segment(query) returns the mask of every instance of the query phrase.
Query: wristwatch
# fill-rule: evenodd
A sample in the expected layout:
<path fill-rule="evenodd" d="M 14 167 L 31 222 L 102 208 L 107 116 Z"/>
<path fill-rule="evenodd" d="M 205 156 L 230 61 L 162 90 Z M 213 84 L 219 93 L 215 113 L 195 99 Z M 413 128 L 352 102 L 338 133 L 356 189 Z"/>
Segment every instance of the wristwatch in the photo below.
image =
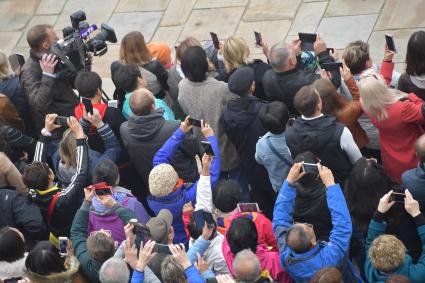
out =
<path fill-rule="evenodd" d="M 48 137 L 52 136 L 52 133 L 45 128 L 44 127 L 41 131 L 41 134 L 44 136 Z"/>

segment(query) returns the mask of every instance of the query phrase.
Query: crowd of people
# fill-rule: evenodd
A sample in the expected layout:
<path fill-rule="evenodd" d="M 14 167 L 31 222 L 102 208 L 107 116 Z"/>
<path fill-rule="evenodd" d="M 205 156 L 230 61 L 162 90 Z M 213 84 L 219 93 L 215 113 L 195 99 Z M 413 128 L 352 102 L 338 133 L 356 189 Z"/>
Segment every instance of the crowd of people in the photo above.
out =
<path fill-rule="evenodd" d="M 383 45 L 383 62 L 372 62 L 367 42 L 357 41 L 349 43 L 340 57 L 318 34 L 312 51 L 305 51 L 300 39 L 268 45 L 266 41 L 259 42 L 267 61 L 249 59 L 250 47 L 242 38 L 231 36 L 216 45 L 189 37 L 177 44 L 174 59 L 169 45 L 159 42 L 146 43 L 143 34 L 137 31 L 126 34 L 121 40 L 119 58 L 111 64 L 111 78 L 116 88 L 111 99 L 103 94 L 101 77 L 89 67 L 98 63 L 89 57 L 90 65 L 67 76 L 59 75 L 58 59 L 50 50 L 59 38 L 51 25 L 35 25 L 26 33 L 31 55 L 21 67 L 12 68 L 5 53 L 0 52 L 0 281 L 43 283 L 68 282 L 136 283 L 141 282 L 188 283 L 211 282 L 227 283 L 302 282 L 326 283 L 355 282 L 425 282 L 425 217 L 421 212 L 425 205 L 425 136 L 425 31 L 415 31 L 408 41 L 405 74 L 394 71 L 394 51 Z M 341 67 L 328 71 L 324 66 L 341 61 Z"/>

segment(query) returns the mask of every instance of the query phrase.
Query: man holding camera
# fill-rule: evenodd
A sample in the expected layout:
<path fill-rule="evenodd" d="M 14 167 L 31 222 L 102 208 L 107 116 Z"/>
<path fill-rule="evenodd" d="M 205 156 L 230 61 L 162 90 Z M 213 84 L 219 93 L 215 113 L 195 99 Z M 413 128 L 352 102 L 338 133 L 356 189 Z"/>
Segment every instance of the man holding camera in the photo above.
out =
<path fill-rule="evenodd" d="M 76 94 L 74 93 L 72 85 L 67 79 L 57 77 L 55 73 L 55 67 L 58 61 L 55 55 L 49 53 L 50 48 L 55 44 L 58 39 L 57 35 L 52 26 L 48 25 L 35 25 L 27 32 L 27 41 L 30 47 L 30 55 L 26 62 L 22 68 L 21 77 L 22 83 L 29 101 L 36 127 L 38 131 L 42 129 L 44 124 L 44 118 L 47 113 L 56 113 L 61 116 L 73 116 L 74 108 L 79 102 Z M 54 133 L 54 137 L 60 138 L 60 133 Z"/>

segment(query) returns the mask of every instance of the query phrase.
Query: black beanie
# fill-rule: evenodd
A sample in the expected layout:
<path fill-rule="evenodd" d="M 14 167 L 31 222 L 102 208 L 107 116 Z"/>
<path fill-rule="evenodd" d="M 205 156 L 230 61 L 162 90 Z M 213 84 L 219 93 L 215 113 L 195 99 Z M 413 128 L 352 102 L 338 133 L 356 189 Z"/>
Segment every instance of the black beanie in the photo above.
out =
<path fill-rule="evenodd" d="M 228 87 L 231 92 L 236 94 L 240 96 L 245 96 L 248 92 L 254 80 L 254 76 L 255 74 L 253 70 L 249 67 L 242 67 L 233 72 L 228 81 Z"/>

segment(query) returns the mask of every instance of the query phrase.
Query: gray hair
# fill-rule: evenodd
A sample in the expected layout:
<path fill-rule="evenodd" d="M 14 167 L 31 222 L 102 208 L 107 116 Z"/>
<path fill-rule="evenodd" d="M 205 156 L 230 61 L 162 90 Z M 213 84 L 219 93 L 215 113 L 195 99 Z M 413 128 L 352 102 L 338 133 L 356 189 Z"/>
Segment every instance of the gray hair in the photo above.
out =
<path fill-rule="evenodd" d="M 166 256 L 168 257 L 164 258 L 161 264 L 161 272 L 162 282 L 167 283 L 182 283 L 186 282 L 186 275 L 185 275 L 183 266 L 176 262 L 172 256 Z"/>
<path fill-rule="evenodd" d="M 237 253 L 234 259 L 233 264 L 233 269 L 236 274 L 239 281 L 244 282 L 250 283 L 251 282 L 255 282 L 261 274 L 261 267 L 260 262 L 256 255 L 250 249 L 246 249 Z"/>
<path fill-rule="evenodd" d="M 279 72 L 283 72 L 288 65 L 288 61 L 292 53 L 292 50 L 289 45 L 282 41 L 273 45 L 269 52 L 269 58 L 270 64 L 274 70 Z"/>
<path fill-rule="evenodd" d="M 126 263 L 121 259 L 120 258 L 112 257 L 103 263 L 101 268 L 99 272 L 99 276 L 100 282 L 105 283 L 128 283 L 130 279 L 130 273 Z"/>

